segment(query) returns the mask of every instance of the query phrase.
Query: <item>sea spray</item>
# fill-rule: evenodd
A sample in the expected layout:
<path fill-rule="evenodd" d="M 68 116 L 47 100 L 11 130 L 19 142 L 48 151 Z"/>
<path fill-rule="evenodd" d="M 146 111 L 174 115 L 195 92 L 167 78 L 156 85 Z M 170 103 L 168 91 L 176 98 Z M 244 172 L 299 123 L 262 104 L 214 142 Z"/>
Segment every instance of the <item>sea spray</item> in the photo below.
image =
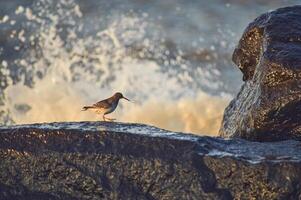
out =
<path fill-rule="evenodd" d="M 189 132 L 199 134 L 216 135 L 219 129 L 224 109 L 227 105 L 230 99 L 229 95 L 221 96 L 212 96 L 202 92 L 199 92 L 195 98 L 181 98 L 175 101 L 170 100 L 150 99 L 139 106 L 133 105 L 124 105 L 124 109 L 121 115 L 122 121 L 137 122 L 151 124 L 168 130 Z"/>
<path fill-rule="evenodd" d="M 214 63 L 196 63 L 189 60 L 190 56 L 167 40 L 160 27 L 155 24 L 149 17 L 147 13 L 133 12 L 119 14 L 113 13 L 107 21 L 99 19 L 95 22 L 95 31 L 89 32 L 81 11 L 79 7 L 74 1 L 67 0 L 54 4 L 51 0 L 39 1 L 31 8 L 18 7 L 14 15 L 1 23 L 6 24 L 18 17 L 24 17 L 21 28 L 12 31 L 11 37 L 17 41 L 14 48 L 20 53 L 18 58 L 2 61 L 1 79 L 4 86 L 1 98 L 2 121 L 8 123 L 25 123 L 63 121 L 101 120 L 101 116 L 92 113 L 79 111 L 83 105 L 94 103 L 110 96 L 115 92 L 120 91 L 137 103 L 131 104 L 121 103 L 120 107 L 112 115 L 119 120 L 126 122 L 148 123 L 167 129 L 205 134 L 216 134 L 219 126 L 223 110 L 229 100 L 229 94 L 220 92 L 216 95 L 208 93 L 209 90 L 218 91 L 225 85 L 220 80 L 221 74 Z M 214 53 L 205 56 L 205 60 L 211 57 L 219 58 Z M 217 51 L 212 47 L 211 52 Z M 205 92 L 202 88 L 206 88 Z"/>

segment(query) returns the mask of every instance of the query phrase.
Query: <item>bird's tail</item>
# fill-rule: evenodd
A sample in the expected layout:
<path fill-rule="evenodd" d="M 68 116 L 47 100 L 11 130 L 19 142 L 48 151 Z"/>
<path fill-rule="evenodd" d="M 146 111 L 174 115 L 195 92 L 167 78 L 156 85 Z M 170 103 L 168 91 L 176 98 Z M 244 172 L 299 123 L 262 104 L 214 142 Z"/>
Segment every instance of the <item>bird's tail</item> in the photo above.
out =
<path fill-rule="evenodd" d="M 82 109 L 82 111 L 85 111 L 89 109 L 94 108 L 93 106 L 84 106 Z"/>

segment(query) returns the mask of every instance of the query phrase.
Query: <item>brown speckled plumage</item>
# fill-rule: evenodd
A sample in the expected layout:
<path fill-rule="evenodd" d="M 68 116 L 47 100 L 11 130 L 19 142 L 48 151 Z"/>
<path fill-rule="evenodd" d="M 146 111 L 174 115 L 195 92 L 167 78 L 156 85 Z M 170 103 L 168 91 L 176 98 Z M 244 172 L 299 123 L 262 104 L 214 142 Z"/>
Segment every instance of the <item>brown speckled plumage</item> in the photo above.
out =
<path fill-rule="evenodd" d="M 107 118 L 109 120 L 111 121 L 116 119 L 110 119 L 105 117 L 105 115 L 113 112 L 116 108 L 120 99 L 125 99 L 129 101 L 129 99 L 125 98 L 122 94 L 122 93 L 117 92 L 111 97 L 100 101 L 96 103 L 91 106 L 84 106 L 82 110 L 82 111 L 91 110 L 95 111 L 97 114 L 101 114 L 103 115 L 103 119 L 105 122 Z"/>

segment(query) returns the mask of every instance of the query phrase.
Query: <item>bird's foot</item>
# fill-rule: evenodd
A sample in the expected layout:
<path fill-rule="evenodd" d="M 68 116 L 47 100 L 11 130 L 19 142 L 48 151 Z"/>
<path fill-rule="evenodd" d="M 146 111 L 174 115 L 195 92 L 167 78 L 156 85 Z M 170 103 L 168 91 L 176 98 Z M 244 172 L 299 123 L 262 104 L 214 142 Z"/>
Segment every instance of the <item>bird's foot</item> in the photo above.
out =
<path fill-rule="evenodd" d="M 103 117 L 104 121 L 115 121 L 116 119 L 111 118 Z"/>
<path fill-rule="evenodd" d="M 115 121 L 117 119 L 111 118 L 105 118 L 110 121 Z"/>

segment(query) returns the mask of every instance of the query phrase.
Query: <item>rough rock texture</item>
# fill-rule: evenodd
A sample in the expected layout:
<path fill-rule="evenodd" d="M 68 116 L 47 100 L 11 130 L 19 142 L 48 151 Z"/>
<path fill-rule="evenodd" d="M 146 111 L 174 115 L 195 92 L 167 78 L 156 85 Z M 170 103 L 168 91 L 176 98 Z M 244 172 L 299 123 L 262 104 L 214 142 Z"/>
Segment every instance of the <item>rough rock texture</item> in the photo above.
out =
<path fill-rule="evenodd" d="M 247 27 L 233 55 L 233 60 L 242 72 L 243 76 L 244 84 L 237 96 L 230 104 L 225 111 L 223 122 L 220 131 L 220 135 L 226 137 L 237 137 L 259 141 L 273 141 L 289 139 L 301 139 L 301 6 L 293 6 L 279 9 L 262 15 L 256 19 Z"/>
<path fill-rule="evenodd" d="M 225 140 L 221 138 L 202 137 L 165 131 L 157 128 L 144 125 L 132 124 L 89 122 L 79 123 L 59 123 L 26 125 L 7 127 L 0 127 L 0 199 L 29 200 L 60 199 L 90 199 L 160 199 L 164 200 L 193 199 L 294 199 L 301 198 L 301 154 L 300 141 L 285 141 L 273 143 L 259 143 L 236 139 Z"/>

